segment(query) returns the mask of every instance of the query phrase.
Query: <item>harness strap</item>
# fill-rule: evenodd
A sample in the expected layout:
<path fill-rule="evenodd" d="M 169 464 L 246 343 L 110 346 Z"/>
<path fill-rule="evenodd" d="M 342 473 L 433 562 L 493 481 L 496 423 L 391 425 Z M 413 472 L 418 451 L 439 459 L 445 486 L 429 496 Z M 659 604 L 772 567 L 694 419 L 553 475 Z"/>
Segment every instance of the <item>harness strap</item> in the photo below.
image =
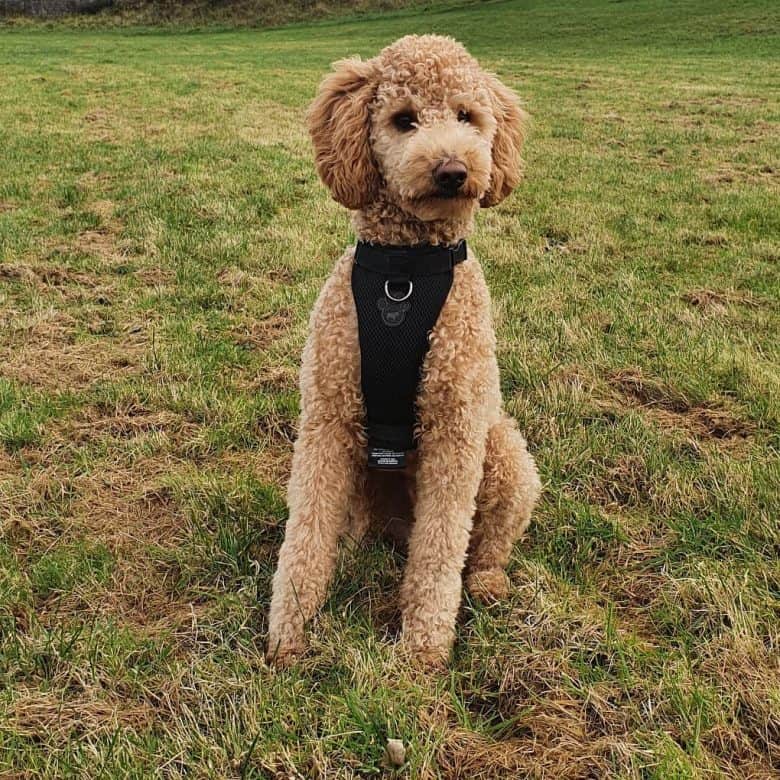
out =
<path fill-rule="evenodd" d="M 357 241 L 354 261 L 356 265 L 376 273 L 382 273 L 390 278 L 397 277 L 408 278 L 428 276 L 449 272 L 459 263 L 467 259 L 467 246 L 465 238 L 452 247 L 424 244 L 409 246 L 381 245 L 362 241 Z"/>
<path fill-rule="evenodd" d="M 416 402 L 422 365 L 429 346 L 428 337 L 436 322 L 451 287 L 454 266 L 467 259 L 467 243 L 463 240 L 453 247 L 428 245 L 388 246 L 359 241 L 356 246 L 352 277 L 352 288 L 357 313 L 361 354 L 361 383 L 366 409 L 366 428 L 368 439 L 368 466 L 375 468 L 403 468 L 406 452 L 415 448 L 414 431 L 416 419 Z"/>

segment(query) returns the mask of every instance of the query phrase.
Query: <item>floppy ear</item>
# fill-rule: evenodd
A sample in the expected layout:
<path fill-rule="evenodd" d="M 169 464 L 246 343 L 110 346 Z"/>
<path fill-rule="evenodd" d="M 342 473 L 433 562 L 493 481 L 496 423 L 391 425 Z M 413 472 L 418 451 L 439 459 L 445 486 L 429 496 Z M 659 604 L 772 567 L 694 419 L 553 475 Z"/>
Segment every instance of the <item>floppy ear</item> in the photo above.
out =
<path fill-rule="evenodd" d="M 517 96 L 492 75 L 488 77 L 489 88 L 491 92 L 497 126 L 492 146 L 492 162 L 490 186 L 480 202 L 482 208 L 496 205 L 509 195 L 522 178 L 522 162 L 520 152 L 525 138 L 528 116 L 519 106 Z"/>
<path fill-rule="evenodd" d="M 315 160 L 319 175 L 337 201 L 350 209 L 357 209 L 368 204 L 375 196 L 380 184 L 380 176 L 372 155 L 369 142 L 370 122 L 369 106 L 374 94 L 372 79 L 374 68 L 372 63 L 353 58 L 334 63 L 334 72 L 327 75 L 320 84 L 319 91 L 308 112 L 308 125 L 315 152 Z"/>

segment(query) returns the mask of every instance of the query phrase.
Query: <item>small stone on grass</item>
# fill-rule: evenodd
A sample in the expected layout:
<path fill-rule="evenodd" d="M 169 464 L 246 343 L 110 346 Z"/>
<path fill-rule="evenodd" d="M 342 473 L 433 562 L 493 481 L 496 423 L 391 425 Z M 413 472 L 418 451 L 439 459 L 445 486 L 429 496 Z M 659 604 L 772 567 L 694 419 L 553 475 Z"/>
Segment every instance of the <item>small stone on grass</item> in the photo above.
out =
<path fill-rule="evenodd" d="M 402 766 L 405 761 L 405 748 L 403 742 L 398 739 L 388 739 L 386 749 L 386 753 L 389 764 L 393 766 Z"/>

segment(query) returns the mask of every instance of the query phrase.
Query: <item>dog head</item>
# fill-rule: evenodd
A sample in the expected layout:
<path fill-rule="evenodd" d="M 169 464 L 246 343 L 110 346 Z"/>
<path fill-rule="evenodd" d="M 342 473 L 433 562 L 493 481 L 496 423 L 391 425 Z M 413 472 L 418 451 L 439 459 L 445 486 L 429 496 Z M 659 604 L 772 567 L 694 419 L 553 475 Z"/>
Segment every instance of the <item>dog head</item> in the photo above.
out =
<path fill-rule="evenodd" d="M 470 214 L 478 203 L 485 207 L 496 205 L 518 184 L 521 176 L 520 154 L 527 117 L 518 104 L 516 96 L 494 76 L 482 70 L 461 44 L 446 36 L 405 36 L 367 62 L 356 58 L 335 62 L 334 71 L 325 77 L 307 116 L 319 174 L 338 202 L 351 209 L 363 209 L 381 197 L 390 199 L 406 212 L 423 221 L 458 219 Z"/>

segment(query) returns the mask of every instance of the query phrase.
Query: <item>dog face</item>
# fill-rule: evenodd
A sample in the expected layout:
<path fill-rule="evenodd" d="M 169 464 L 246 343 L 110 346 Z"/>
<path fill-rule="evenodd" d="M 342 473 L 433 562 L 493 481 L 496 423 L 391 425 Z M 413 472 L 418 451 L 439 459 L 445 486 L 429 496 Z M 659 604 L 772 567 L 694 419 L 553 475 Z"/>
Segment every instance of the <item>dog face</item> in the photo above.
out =
<path fill-rule="evenodd" d="M 521 173 L 520 151 L 524 137 L 525 117 L 514 94 L 491 75 L 485 72 L 457 41 L 442 36 L 406 36 L 385 49 L 373 60 L 350 59 L 336 63 L 334 72 L 325 77 L 308 116 L 318 172 L 336 200 L 351 209 L 364 208 L 381 197 L 392 200 L 406 212 L 423 221 L 464 218 L 480 203 L 484 208 L 501 202 L 519 182 Z"/>

